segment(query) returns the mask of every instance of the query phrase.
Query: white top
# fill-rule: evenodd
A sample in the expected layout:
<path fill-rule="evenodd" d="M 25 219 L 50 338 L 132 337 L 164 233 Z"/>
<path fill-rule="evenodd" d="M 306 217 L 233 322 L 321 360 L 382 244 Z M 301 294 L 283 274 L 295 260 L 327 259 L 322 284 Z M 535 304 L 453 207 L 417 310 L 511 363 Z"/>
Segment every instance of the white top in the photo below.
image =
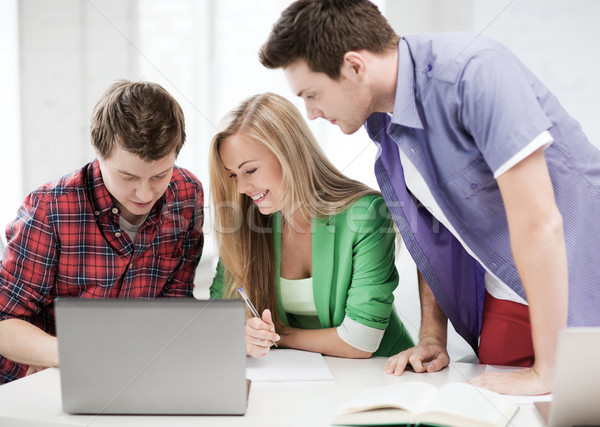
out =
<path fill-rule="evenodd" d="M 283 310 L 287 313 L 300 316 L 305 316 L 313 317 L 317 319 L 315 323 L 318 323 L 317 312 L 313 294 L 313 278 L 291 280 L 280 277 L 280 285 L 281 299 Z M 378 329 L 366 326 L 346 316 L 341 325 L 336 329 L 340 339 L 349 345 L 362 351 L 369 352 L 374 352 L 378 349 L 385 330 Z"/>
<path fill-rule="evenodd" d="M 433 216 L 443 224 L 457 239 L 462 244 L 466 251 L 484 267 L 485 271 L 485 285 L 486 289 L 494 298 L 516 302 L 527 306 L 527 302 L 491 272 L 486 265 L 482 263 L 470 248 L 465 243 L 458 234 L 443 212 L 441 208 L 435 200 L 430 190 L 422 176 L 403 151 L 399 148 L 400 159 L 404 170 L 404 174 L 407 187 L 411 192 Z M 553 142 L 553 138 L 548 131 L 544 131 L 514 156 L 506 162 L 498 169 L 494 175 L 496 179 L 502 174 L 534 152 L 541 147 L 545 148 Z"/>
<path fill-rule="evenodd" d="M 312 277 L 310 278 L 294 280 L 289 280 L 282 277 L 280 279 L 280 287 L 283 310 L 287 313 L 304 316 L 317 316 L 317 311 L 313 295 L 313 281 Z"/>

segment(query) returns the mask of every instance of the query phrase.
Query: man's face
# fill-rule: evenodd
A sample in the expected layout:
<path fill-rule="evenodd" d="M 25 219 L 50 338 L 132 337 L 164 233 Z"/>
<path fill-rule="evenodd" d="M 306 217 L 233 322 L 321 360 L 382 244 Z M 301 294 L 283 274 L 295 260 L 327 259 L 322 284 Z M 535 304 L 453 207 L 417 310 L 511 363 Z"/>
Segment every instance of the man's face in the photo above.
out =
<path fill-rule="evenodd" d="M 291 90 L 304 100 L 308 117 L 313 120 L 319 117 L 326 119 L 333 124 L 338 125 L 344 134 L 352 134 L 360 128 L 371 113 L 371 103 L 369 94 L 365 84 L 354 73 L 353 69 L 344 62 L 339 80 L 334 80 L 324 73 L 311 71 L 305 60 L 299 60 L 284 68 L 284 74 Z"/>
<path fill-rule="evenodd" d="M 163 196 L 170 182 L 176 156 L 174 152 L 160 160 L 147 162 L 143 160 L 138 156 L 120 148 L 116 147 L 108 157 L 99 159 L 100 167 L 104 183 L 108 191 L 116 200 L 121 212 L 121 216 L 132 225 L 141 223 L 157 201 Z"/>

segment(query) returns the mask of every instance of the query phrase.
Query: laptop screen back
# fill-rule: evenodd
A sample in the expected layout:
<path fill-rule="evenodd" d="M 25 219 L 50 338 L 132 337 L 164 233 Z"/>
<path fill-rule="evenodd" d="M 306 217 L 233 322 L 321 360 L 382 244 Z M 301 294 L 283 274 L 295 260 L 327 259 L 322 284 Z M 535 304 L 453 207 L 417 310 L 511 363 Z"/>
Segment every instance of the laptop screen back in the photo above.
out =
<path fill-rule="evenodd" d="M 148 299 L 70 299 L 58 298 L 55 302 L 63 407 L 64 412 L 95 414 L 242 414 L 246 411 L 247 385 L 245 375 L 245 340 L 244 336 L 245 308 L 242 300 Z"/>
<path fill-rule="evenodd" d="M 560 331 L 558 339 L 552 402 L 550 406 L 548 423 L 549 427 L 577 425 L 581 426 L 600 425 L 600 407 L 599 403 L 600 389 L 600 369 L 596 366 L 598 354 L 600 354 L 600 328 L 567 328 Z"/>

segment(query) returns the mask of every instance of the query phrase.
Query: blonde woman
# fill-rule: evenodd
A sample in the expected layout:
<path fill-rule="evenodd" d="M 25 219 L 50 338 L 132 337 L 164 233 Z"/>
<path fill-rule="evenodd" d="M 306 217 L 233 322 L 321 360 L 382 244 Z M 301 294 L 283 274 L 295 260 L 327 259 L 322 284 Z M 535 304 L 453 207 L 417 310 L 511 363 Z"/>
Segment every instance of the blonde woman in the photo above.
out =
<path fill-rule="evenodd" d="M 343 175 L 326 158 L 299 112 L 288 100 L 275 94 L 266 93 L 248 98 L 226 116 L 220 132 L 213 138 L 210 150 L 211 192 L 215 210 L 215 226 L 220 258 L 216 276 L 210 289 L 211 298 L 237 298 L 237 287 L 242 287 L 261 314 L 261 319 L 250 315 L 246 324 L 246 349 L 248 356 L 263 357 L 275 342 L 281 347 L 312 351 L 339 357 L 366 358 L 372 355 L 390 356 L 414 345 L 393 307 L 393 292 L 399 283 L 395 263 L 395 232 L 385 204 L 379 193 Z"/>

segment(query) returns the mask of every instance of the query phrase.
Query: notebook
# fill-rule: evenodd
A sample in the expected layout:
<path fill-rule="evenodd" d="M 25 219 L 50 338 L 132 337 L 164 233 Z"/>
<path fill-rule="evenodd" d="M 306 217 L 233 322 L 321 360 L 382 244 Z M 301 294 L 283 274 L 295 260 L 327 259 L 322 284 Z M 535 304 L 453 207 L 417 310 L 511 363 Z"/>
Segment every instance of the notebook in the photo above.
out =
<path fill-rule="evenodd" d="M 596 366 L 598 354 L 600 354 L 600 328 L 566 328 L 560 331 L 558 339 L 553 389 L 553 397 L 551 402 L 538 402 L 534 403 L 540 414 L 549 427 L 574 426 L 600 426 L 600 407 L 599 403 L 600 389 L 600 369 Z"/>
<path fill-rule="evenodd" d="M 74 299 L 56 298 L 55 306 L 63 408 L 64 412 L 76 414 L 201 414 L 221 415 L 245 414 L 248 389 L 245 372 L 245 307 L 242 300 L 150 299 Z"/>

